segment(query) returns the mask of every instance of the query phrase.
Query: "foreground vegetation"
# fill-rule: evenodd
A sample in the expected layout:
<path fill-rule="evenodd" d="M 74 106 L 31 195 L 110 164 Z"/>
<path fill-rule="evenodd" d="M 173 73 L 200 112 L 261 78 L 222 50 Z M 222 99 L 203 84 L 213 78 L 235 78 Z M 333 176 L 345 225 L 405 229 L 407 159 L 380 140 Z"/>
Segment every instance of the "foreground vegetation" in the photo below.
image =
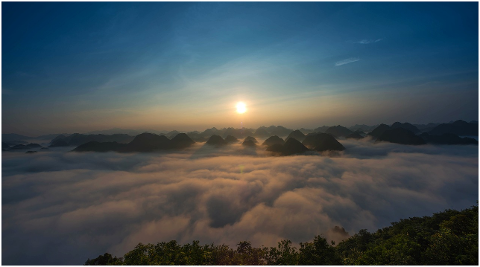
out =
<path fill-rule="evenodd" d="M 373 233 L 363 230 L 340 243 L 336 246 L 328 243 L 326 239 L 317 235 L 312 242 L 300 243 L 300 248 L 295 248 L 290 240 L 284 240 L 279 242 L 277 247 L 266 247 L 256 248 L 246 241 L 238 243 L 237 248 L 233 249 L 226 245 L 199 245 L 199 241 L 194 241 L 190 244 L 180 245 L 175 241 L 163 242 L 156 244 L 139 244 L 132 250 L 119 259 L 107 253 L 94 259 L 86 261 L 86 265 L 232 265 L 349 265 L 357 264 L 374 265 L 443 265 L 447 264 L 462 265 L 478 265 L 478 260 L 478 205 L 462 211 L 449 210 L 429 216 L 403 219 Z"/>

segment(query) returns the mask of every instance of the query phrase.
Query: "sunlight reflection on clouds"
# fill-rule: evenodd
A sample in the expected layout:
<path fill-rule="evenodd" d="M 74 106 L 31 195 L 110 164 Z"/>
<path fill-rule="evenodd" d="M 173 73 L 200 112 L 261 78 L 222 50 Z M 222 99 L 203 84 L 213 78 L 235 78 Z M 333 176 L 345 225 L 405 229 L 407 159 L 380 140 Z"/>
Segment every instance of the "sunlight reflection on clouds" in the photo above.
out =
<path fill-rule="evenodd" d="M 330 157 L 317 155 L 282 157 L 269 157 L 258 147 L 255 156 L 246 155 L 240 143 L 217 150 L 201 144 L 183 152 L 166 154 L 70 153 L 55 151 L 33 154 L 3 153 L 3 243 L 3 262 L 27 264 L 82 264 L 85 260 L 106 252 L 120 256 L 140 242 L 153 243 L 175 239 L 182 244 L 197 239 L 204 243 L 227 244 L 234 247 L 239 241 L 250 240 L 254 246 L 273 246 L 282 239 L 290 239 L 295 243 L 309 241 L 316 235 L 321 234 L 338 242 L 339 236 L 330 230 L 338 224 L 351 234 L 363 228 L 373 231 L 401 218 L 429 215 L 447 208 L 463 209 L 475 204 L 478 198 L 478 148 L 474 146 L 408 146 L 341 140 L 348 150 Z"/>

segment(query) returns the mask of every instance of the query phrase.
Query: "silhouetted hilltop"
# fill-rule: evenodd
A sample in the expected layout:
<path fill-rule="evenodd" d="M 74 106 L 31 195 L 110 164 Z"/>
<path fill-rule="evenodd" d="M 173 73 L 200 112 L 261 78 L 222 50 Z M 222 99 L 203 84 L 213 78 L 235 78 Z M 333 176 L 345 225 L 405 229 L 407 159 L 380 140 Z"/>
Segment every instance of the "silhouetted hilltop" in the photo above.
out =
<path fill-rule="evenodd" d="M 171 141 L 171 147 L 175 149 L 181 149 L 186 148 L 194 144 L 195 143 L 187 134 L 183 133 L 179 133 L 169 141 Z"/>
<path fill-rule="evenodd" d="M 11 150 L 26 149 L 27 149 L 29 148 L 25 146 L 27 145 L 19 144 L 17 145 L 12 146 L 8 149 Z"/>
<path fill-rule="evenodd" d="M 20 144 L 28 144 L 28 142 L 19 140 L 16 140 L 12 141 L 5 141 L 1 143 L 8 145 L 9 147 Z"/>
<path fill-rule="evenodd" d="M 407 123 L 405 123 L 396 122 L 391 125 L 391 129 L 402 128 L 410 131 L 415 134 L 420 132 L 420 130 L 418 128 L 411 124 L 406 122 Z"/>
<path fill-rule="evenodd" d="M 305 134 L 312 133 L 315 131 L 312 129 L 300 128 L 299 130 L 303 133 Z"/>
<path fill-rule="evenodd" d="M 179 132 L 175 130 L 171 131 L 165 134 L 166 137 L 170 139 L 171 139 L 179 134 L 181 132 Z"/>
<path fill-rule="evenodd" d="M 110 142 L 127 143 L 131 142 L 134 138 L 133 136 L 122 134 L 105 135 L 101 134 L 95 135 L 86 135 L 76 133 L 68 136 L 60 135 L 54 138 L 50 143 L 50 147 L 69 146 L 77 146 L 91 141 L 104 142 Z"/>
<path fill-rule="evenodd" d="M 223 133 L 221 134 L 225 139 L 226 137 L 226 136 L 230 135 L 237 138 L 243 138 L 247 136 L 253 135 L 252 131 L 249 129 L 242 128 L 240 129 L 236 129 L 231 127 L 226 129 L 224 128 L 221 132 Z"/>
<path fill-rule="evenodd" d="M 121 144 L 116 142 L 102 142 L 92 141 L 87 143 L 86 143 L 79 146 L 74 149 L 73 151 L 78 152 L 101 152 L 118 151 L 122 149 L 122 148 L 126 146 L 125 144 Z"/>
<path fill-rule="evenodd" d="M 226 129 L 225 129 L 222 134 L 222 137 L 225 138 L 230 135 L 231 136 L 232 136 L 236 137 L 240 135 L 239 131 L 238 130 L 231 127 Z"/>
<path fill-rule="evenodd" d="M 163 150 L 172 148 L 171 140 L 169 140 L 166 136 L 162 135 L 158 135 L 150 133 L 143 133 L 138 135 L 129 143 L 120 149 L 121 152 L 152 152 L 158 150 Z"/>
<path fill-rule="evenodd" d="M 193 140 L 184 133 L 179 133 L 171 140 L 163 135 L 158 135 L 151 133 L 142 133 L 144 134 L 137 135 L 130 143 L 126 144 L 115 142 L 106 142 L 90 141 L 77 147 L 72 151 L 81 152 L 89 151 L 100 152 L 114 151 L 121 152 L 150 152 L 174 149 L 183 149 L 195 143 Z"/>
<path fill-rule="evenodd" d="M 269 135 L 286 136 L 294 130 L 290 129 L 289 129 L 282 126 L 272 126 L 274 125 L 267 127 L 266 130 L 271 134 Z"/>
<path fill-rule="evenodd" d="M 283 151 L 283 144 L 282 144 L 276 143 L 278 144 L 273 144 L 268 146 L 266 150 L 266 151 L 273 152 L 273 153 L 278 155 L 282 155 Z"/>
<path fill-rule="evenodd" d="M 17 150 L 28 149 L 32 149 L 41 148 L 42 146 L 38 144 L 34 143 L 32 143 L 25 145 L 21 144 L 15 145 L 11 147 L 10 146 L 8 150 Z"/>
<path fill-rule="evenodd" d="M 52 139 L 50 143 L 50 147 L 67 146 L 68 146 L 68 143 L 65 135 L 61 134 Z"/>
<path fill-rule="evenodd" d="M 305 134 L 304 134 L 300 131 L 298 130 L 294 130 L 296 131 L 291 132 L 286 139 L 287 142 L 290 138 L 295 138 L 296 140 L 301 142 L 302 141 L 305 139 Z"/>
<path fill-rule="evenodd" d="M 235 137 L 231 135 L 228 135 L 225 139 L 226 142 L 229 143 L 235 143 L 239 141 L 238 138 Z"/>
<path fill-rule="evenodd" d="M 340 125 L 336 126 L 333 126 L 327 129 L 326 132 L 326 133 L 330 134 L 336 138 L 340 137 L 344 137 L 352 133 L 352 131 L 347 128 Z"/>
<path fill-rule="evenodd" d="M 255 131 L 254 136 L 259 137 L 261 138 L 266 137 L 270 135 L 270 134 L 269 130 L 268 132 L 265 126 L 261 126 L 263 127 L 260 127 Z"/>
<path fill-rule="evenodd" d="M 284 156 L 303 153 L 309 150 L 304 145 L 294 138 L 289 138 L 283 145 L 278 143 L 268 146 L 266 150 L 274 153 L 275 154 Z"/>
<path fill-rule="evenodd" d="M 53 140 L 52 139 L 50 147 L 58 147 L 69 146 L 69 144 L 67 140 L 65 139 L 67 138 L 57 138 Z"/>
<path fill-rule="evenodd" d="M 238 138 L 242 138 L 246 136 L 253 136 L 253 134 L 252 130 L 248 129 L 240 129 L 240 134 Z"/>
<path fill-rule="evenodd" d="M 377 138 L 385 132 L 385 131 L 390 129 L 391 128 L 387 125 L 382 123 L 371 132 L 367 135 L 374 136 L 372 137 Z"/>
<path fill-rule="evenodd" d="M 412 132 L 403 128 L 396 128 L 394 129 L 390 129 L 386 130 L 378 137 L 376 141 L 384 141 L 394 143 L 409 145 L 419 145 L 427 143 L 420 137 L 416 135 Z"/>
<path fill-rule="evenodd" d="M 196 142 L 203 142 L 207 141 L 207 138 L 202 135 L 202 134 L 197 131 L 191 131 L 193 132 L 188 132 L 187 134 L 190 138 Z"/>
<path fill-rule="evenodd" d="M 317 151 L 341 151 L 345 150 L 345 147 L 335 139 L 332 135 L 325 133 L 313 133 L 315 134 L 310 134 L 306 136 L 304 141 L 303 142 L 304 145 L 309 148 L 313 149 Z"/>
<path fill-rule="evenodd" d="M 56 133 L 58 134 L 48 134 L 35 137 L 32 139 L 41 140 L 46 140 L 51 141 L 51 140 L 61 134 Z"/>
<path fill-rule="evenodd" d="M 315 133 L 325 133 L 327 129 L 328 129 L 332 126 L 320 126 L 322 127 L 318 127 L 313 130 Z"/>
<path fill-rule="evenodd" d="M 286 142 L 283 139 L 275 135 L 273 136 L 272 136 L 265 140 L 262 145 L 270 146 L 275 144 L 279 144 L 282 145 Z"/>
<path fill-rule="evenodd" d="M 360 139 L 365 138 L 358 132 L 356 131 L 350 134 L 345 137 L 347 139 Z"/>
<path fill-rule="evenodd" d="M 371 125 L 373 126 L 363 124 L 359 125 L 360 124 L 355 124 L 354 126 L 348 127 L 349 130 L 354 131 L 370 132 L 378 126 L 379 125 Z"/>
<path fill-rule="evenodd" d="M 252 147 L 256 146 L 256 143 L 254 141 L 250 140 L 243 140 L 245 141 L 241 144 L 244 146 Z"/>
<path fill-rule="evenodd" d="M 244 146 L 257 146 L 255 145 L 259 142 L 254 138 L 255 137 L 249 136 L 248 137 L 247 136 L 242 144 Z"/>
<path fill-rule="evenodd" d="M 283 146 L 283 155 L 289 155 L 303 153 L 309 150 L 308 149 L 307 147 L 306 147 L 296 139 L 294 138 L 289 138 L 285 143 Z"/>
<path fill-rule="evenodd" d="M 208 136 L 217 135 L 221 135 L 222 133 L 217 128 L 213 127 L 209 129 L 207 129 L 200 134 L 205 137 Z"/>
<path fill-rule="evenodd" d="M 434 135 L 439 135 L 447 133 L 454 134 L 461 136 L 463 135 L 468 136 L 478 136 L 478 123 L 468 123 L 462 120 L 459 120 L 452 123 L 442 124 L 441 124 L 432 129 L 429 133 L 429 134 Z"/>
<path fill-rule="evenodd" d="M 142 133 L 147 132 L 155 133 L 157 131 L 151 130 L 143 129 L 132 129 L 114 128 L 110 128 L 112 129 L 102 130 L 98 130 L 92 131 L 85 133 L 86 135 L 101 134 L 105 135 L 120 134 L 126 134 L 131 136 L 135 136 Z M 57 133 L 56 137 L 58 135 Z"/>
<path fill-rule="evenodd" d="M 27 140 L 32 139 L 32 137 L 21 135 L 13 133 L 9 133 L 11 134 L 2 134 L 2 142 L 12 142 L 23 141 Z"/>
<path fill-rule="evenodd" d="M 431 135 L 427 133 L 422 133 L 420 136 L 425 142 L 434 144 L 438 144 L 457 145 L 455 144 L 466 145 L 471 144 L 478 145 L 478 141 L 472 138 L 461 138 L 458 136 L 454 134 L 453 134 Z"/>
<path fill-rule="evenodd" d="M 207 140 L 206 144 L 215 146 L 219 146 L 226 145 L 227 143 L 221 136 L 217 135 L 213 135 Z"/>
<path fill-rule="evenodd" d="M 430 123 L 426 124 L 412 124 L 420 130 L 420 132 L 428 132 L 432 130 L 437 126 L 441 124 L 439 123 Z"/>

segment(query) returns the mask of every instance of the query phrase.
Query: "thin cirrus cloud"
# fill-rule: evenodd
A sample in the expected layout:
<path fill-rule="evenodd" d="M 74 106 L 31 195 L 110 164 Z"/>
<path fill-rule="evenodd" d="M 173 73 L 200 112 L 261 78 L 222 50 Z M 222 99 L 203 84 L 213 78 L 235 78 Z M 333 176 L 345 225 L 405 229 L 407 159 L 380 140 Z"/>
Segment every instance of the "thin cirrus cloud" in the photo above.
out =
<path fill-rule="evenodd" d="M 107 252 L 120 257 L 139 243 L 152 243 L 175 240 L 182 244 L 196 240 L 204 244 L 226 244 L 234 248 L 239 241 L 248 240 L 255 246 L 275 246 L 281 239 L 289 239 L 296 243 L 310 241 L 319 233 L 336 242 L 365 228 L 372 231 L 405 217 L 429 215 L 447 208 L 460 209 L 474 205 L 478 198 L 478 149 L 474 146 L 407 146 L 367 141 L 341 140 L 347 150 L 337 155 L 319 155 L 280 157 L 268 157 L 261 148 L 245 149 L 239 143 L 218 150 L 199 143 L 184 152 L 163 154 L 77 153 L 55 150 L 33 154 L 6 152 L 2 160 L 3 173 L 2 219 L 3 263 L 27 265 L 82 264 L 87 260 Z M 335 226 L 343 227 L 349 233 L 335 231 Z"/>
<path fill-rule="evenodd" d="M 383 40 L 384 39 L 381 38 L 377 39 L 373 39 L 375 40 L 371 39 L 372 40 L 367 39 L 363 39 L 359 41 L 355 41 L 354 43 L 363 44 L 368 44 L 375 43 L 379 42 Z"/>
<path fill-rule="evenodd" d="M 340 60 L 342 61 L 337 61 L 335 64 L 336 67 L 341 66 L 347 64 L 348 64 L 359 61 L 361 59 L 357 58 L 347 58 L 349 59 Z"/>

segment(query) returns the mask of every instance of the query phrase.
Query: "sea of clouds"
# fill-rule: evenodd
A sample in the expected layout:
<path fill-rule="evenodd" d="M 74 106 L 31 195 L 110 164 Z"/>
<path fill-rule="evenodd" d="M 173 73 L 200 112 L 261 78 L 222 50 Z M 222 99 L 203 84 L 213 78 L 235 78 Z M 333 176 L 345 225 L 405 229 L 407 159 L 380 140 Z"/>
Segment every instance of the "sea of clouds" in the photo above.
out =
<path fill-rule="evenodd" d="M 244 148 L 239 144 L 216 149 L 200 143 L 184 151 L 173 153 L 84 153 L 68 152 L 73 148 L 58 148 L 31 154 L 19 152 L 2 152 L 2 264 L 83 264 L 86 260 L 107 252 L 120 257 L 139 243 L 156 243 L 175 239 L 182 244 L 196 240 L 203 244 L 226 244 L 234 247 L 240 241 L 248 240 L 255 246 L 275 246 L 281 239 L 289 239 L 296 243 L 310 241 L 318 234 L 337 242 L 363 229 L 374 231 L 402 218 L 425 216 L 448 209 L 463 209 L 478 204 L 478 146 L 409 146 L 386 143 L 374 143 L 369 140 L 339 140 L 346 148 L 345 152 L 282 157 L 270 157 L 262 147 Z M 348 233 L 333 230 L 335 226 L 343 227 Z"/>

